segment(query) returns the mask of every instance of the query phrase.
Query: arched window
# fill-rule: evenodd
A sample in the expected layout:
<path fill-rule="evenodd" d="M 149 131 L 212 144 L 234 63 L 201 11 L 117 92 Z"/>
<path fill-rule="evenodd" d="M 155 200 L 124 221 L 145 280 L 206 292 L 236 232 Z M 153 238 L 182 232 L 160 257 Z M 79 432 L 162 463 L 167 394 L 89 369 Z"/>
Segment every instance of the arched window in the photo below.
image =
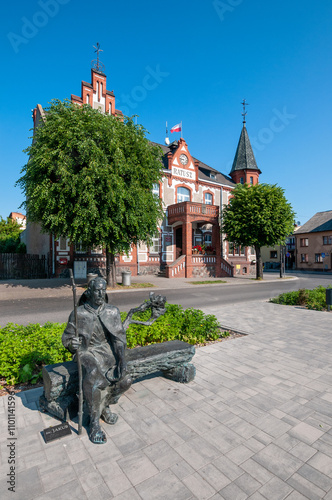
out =
<path fill-rule="evenodd" d="M 205 193 L 205 196 L 204 203 L 208 205 L 212 205 L 213 199 L 213 197 L 211 193 Z"/>
<path fill-rule="evenodd" d="M 177 191 L 177 203 L 185 202 L 190 201 L 190 190 L 184 187 L 179 187 Z"/>
<path fill-rule="evenodd" d="M 154 183 L 156 184 L 153 184 L 152 192 L 154 196 L 158 197 L 159 199 L 159 189 L 160 187 L 158 183 Z"/>

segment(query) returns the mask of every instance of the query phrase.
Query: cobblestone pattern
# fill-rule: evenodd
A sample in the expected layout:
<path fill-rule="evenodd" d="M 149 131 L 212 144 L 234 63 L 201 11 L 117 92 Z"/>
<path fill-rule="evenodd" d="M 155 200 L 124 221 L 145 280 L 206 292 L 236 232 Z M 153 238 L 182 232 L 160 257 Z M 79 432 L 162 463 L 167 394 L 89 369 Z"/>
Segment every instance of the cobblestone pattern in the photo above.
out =
<path fill-rule="evenodd" d="M 259 302 L 249 302 L 241 305 L 241 315 L 238 305 L 207 309 L 206 313 L 215 313 L 225 325 L 248 332 L 249 336 L 197 348 L 194 361 L 197 371 L 196 379 L 185 386 L 162 378 L 150 378 L 134 384 L 118 404 L 119 421 L 115 426 L 104 425 L 109 441 L 101 446 L 91 444 L 85 432 L 80 439 L 76 434 L 77 423 L 72 423 L 73 435 L 48 444 L 44 443 L 41 430 L 59 421 L 39 412 L 37 406 L 40 390 L 33 390 L 16 397 L 17 425 L 17 490 L 15 495 L 7 491 L 5 478 L 8 471 L 7 433 L 2 431 L 0 438 L 1 450 L 1 499 L 30 500 L 46 500 L 62 498 L 104 500 L 183 500 L 206 499 L 217 500 L 332 499 L 332 409 L 331 314 Z M 7 412 L 7 397 L 0 399 L 1 428 L 6 430 Z"/>

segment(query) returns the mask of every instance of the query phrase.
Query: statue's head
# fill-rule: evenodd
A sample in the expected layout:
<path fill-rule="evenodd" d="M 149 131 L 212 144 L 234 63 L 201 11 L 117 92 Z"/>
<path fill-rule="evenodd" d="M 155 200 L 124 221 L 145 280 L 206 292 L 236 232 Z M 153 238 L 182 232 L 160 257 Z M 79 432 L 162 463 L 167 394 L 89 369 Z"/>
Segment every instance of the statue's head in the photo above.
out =
<path fill-rule="evenodd" d="M 92 307 L 97 308 L 105 302 L 106 290 L 106 282 L 102 277 L 97 277 L 89 282 L 88 288 L 86 294 L 88 301 Z"/>

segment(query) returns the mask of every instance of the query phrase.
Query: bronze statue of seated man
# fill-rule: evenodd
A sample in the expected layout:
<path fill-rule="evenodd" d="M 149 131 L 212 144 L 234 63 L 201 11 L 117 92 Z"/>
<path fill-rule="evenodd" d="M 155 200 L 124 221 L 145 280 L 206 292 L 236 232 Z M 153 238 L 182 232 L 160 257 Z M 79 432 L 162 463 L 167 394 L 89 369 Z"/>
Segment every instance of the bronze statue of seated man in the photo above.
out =
<path fill-rule="evenodd" d="M 62 338 L 63 345 L 75 355 L 74 360 L 79 356 L 82 369 L 83 381 L 82 385 L 84 398 L 89 416 L 89 437 L 92 442 L 100 444 L 107 442 L 106 435 L 100 425 L 100 416 L 109 424 L 115 424 L 118 416 L 110 411 L 109 405 L 117 402 L 119 398 L 130 386 L 132 382 L 127 370 L 125 355 L 126 345 L 126 336 L 125 331 L 131 323 L 151 325 L 158 317 L 165 312 L 165 297 L 150 295 L 150 300 L 129 312 L 126 320 L 122 323 L 119 309 L 107 303 L 106 282 L 103 278 L 96 278 L 89 283 L 87 291 L 83 295 L 77 308 L 77 320 L 75 320 L 75 311 L 72 312 Z M 152 320 L 148 322 L 131 320 L 133 313 L 152 308 Z"/>

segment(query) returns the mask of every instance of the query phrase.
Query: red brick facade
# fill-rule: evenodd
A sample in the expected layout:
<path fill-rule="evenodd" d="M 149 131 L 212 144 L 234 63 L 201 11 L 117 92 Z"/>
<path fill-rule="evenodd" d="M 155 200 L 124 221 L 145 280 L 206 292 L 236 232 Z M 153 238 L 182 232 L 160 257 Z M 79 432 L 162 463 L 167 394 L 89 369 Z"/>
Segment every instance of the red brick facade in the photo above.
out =
<path fill-rule="evenodd" d="M 228 203 L 229 196 L 237 182 L 257 183 L 260 171 L 250 169 L 237 170 L 231 173 L 231 179 L 201 162 L 192 156 L 185 140 L 181 138 L 166 146 L 161 144 L 164 154 L 164 160 L 162 167 L 163 178 L 159 185 L 154 186 L 154 192 L 162 199 L 165 212 L 157 234 L 153 238 L 153 245 L 148 248 L 145 244 L 132 248 L 128 255 L 117 256 L 117 272 L 131 271 L 132 275 L 157 273 L 164 270 L 168 278 L 199 276 L 226 276 L 253 272 L 253 259 L 247 249 L 238 255 L 229 255 L 229 246 L 220 232 L 220 219 L 223 205 Z M 105 274 L 106 261 L 104 252 L 98 248 L 85 250 L 62 238 L 57 241 L 52 240 L 50 251 L 53 265 L 53 275 L 64 276 L 68 274 L 68 268 L 74 268 L 76 277 L 84 277 L 90 272 Z M 92 68 L 91 73 L 91 83 L 81 82 L 81 96 L 71 95 L 72 102 L 79 105 L 88 104 L 98 110 L 123 118 L 122 112 L 116 109 L 116 100 L 113 91 L 107 90 L 107 79 L 105 74 Z M 43 111 L 39 104 L 34 113 L 34 123 L 36 127 Z M 202 248 L 201 252 L 197 254 L 197 248 Z"/>

